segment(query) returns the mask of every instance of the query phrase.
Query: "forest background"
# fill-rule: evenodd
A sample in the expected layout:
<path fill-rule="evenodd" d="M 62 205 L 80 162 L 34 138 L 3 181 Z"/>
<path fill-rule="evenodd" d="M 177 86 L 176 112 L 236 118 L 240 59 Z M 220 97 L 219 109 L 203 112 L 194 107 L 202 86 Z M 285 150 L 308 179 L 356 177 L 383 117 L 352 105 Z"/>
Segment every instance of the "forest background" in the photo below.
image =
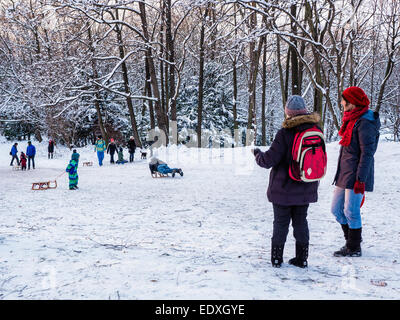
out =
<path fill-rule="evenodd" d="M 319 112 L 327 141 L 335 140 L 341 124 L 342 112 L 340 108 L 341 93 L 347 86 L 360 86 L 371 99 L 371 109 L 380 112 L 383 130 L 396 142 L 400 140 L 400 2 L 395 0 L 267 0 L 263 1 L 147 0 L 66 0 L 60 1 L 38 0 L 0 0 L 0 132 L 10 140 L 30 139 L 33 135 L 39 142 L 48 137 L 61 144 L 79 147 L 94 143 L 96 136 L 101 135 L 108 141 L 113 138 L 123 145 L 132 134 L 140 147 L 150 140 L 148 130 L 155 129 L 165 133 L 168 142 L 191 143 L 200 147 L 219 144 L 223 139 L 230 141 L 229 146 L 243 145 L 243 139 L 234 138 L 234 132 L 253 134 L 257 145 L 269 145 L 284 119 L 283 109 L 289 95 L 298 94 L 304 96 L 309 112 Z"/>

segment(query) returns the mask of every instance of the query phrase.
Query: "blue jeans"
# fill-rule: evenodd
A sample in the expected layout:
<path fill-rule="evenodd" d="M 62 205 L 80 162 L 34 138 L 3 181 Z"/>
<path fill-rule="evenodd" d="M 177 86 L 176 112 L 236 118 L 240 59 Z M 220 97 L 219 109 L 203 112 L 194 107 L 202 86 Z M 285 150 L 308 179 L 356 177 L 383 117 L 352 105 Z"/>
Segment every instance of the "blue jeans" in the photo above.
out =
<path fill-rule="evenodd" d="M 157 167 L 157 171 L 163 174 L 165 174 L 172 173 L 174 169 L 175 170 L 177 171 L 179 169 L 175 168 L 173 169 L 169 168 L 167 164 L 162 164 Z"/>
<path fill-rule="evenodd" d="M 28 156 L 28 170 L 30 169 L 30 165 L 32 160 L 32 166 L 34 170 L 35 168 L 35 164 L 34 160 L 35 156 Z"/>
<path fill-rule="evenodd" d="M 344 189 L 337 186 L 334 191 L 331 208 L 331 212 L 332 212 L 338 222 L 343 225 L 348 224 L 349 228 L 353 229 L 357 229 L 362 227 L 361 215 L 360 210 L 360 206 L 363 198 L 363 194 L 355 194 L 352 189 Z"/>
<path fill-rule="evenodd" d="M 104 151 L 98 151 L 97 154 L 100 167 L 101 166 L 103 165 L 104 153 Z"/>

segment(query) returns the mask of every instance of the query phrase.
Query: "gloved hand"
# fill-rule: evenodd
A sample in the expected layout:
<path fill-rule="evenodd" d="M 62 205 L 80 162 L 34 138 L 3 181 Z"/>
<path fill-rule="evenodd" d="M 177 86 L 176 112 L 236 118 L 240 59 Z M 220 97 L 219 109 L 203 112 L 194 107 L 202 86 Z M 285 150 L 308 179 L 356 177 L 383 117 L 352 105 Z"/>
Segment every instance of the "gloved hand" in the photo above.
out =
<path fill-rule="evenodd" d="M 357 194 L 359 193 L 364 194 L 365 192 L 365 183 L 363 182 L 361 182 L 357 180 L 354 185 L 354 193 Z"/>
<path fill-rule="evenodd" d="M 255 156 L 262 151 L 258 148 L 254 148 L 256 149 L 251 149 L 251 151 L 254 155 Z"/>

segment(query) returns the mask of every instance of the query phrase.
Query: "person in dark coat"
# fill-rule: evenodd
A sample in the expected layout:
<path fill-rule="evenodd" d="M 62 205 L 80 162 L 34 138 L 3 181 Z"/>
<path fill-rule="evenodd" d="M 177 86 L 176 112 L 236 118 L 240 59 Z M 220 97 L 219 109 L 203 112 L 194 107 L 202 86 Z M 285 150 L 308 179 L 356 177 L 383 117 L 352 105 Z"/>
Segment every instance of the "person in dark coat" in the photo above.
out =
<path fill-rule="evenodd" d="M 304 100 L 301 96 L 293 95 L 287 101 L 285 108 L 285 113 L 287 117 L 283 123 L 282 127 L 277 133 L 269 149 L 265 153 L 257 148 L 252 151 L 255 157 L 256 163 L 260 166 L 267 169 L 271 168 L 268 188 L 267 193 L 268 200 L 273 203 L 274 218 L 273 225 L 273 234 L 271 240 L 271 262 L 273 267 L 280 267 L 283 262 L 283 255 L 284 247 L 289 229 L 290 220 L 292 224 L 296 241 L 296 256 L 289 260 L 289 264 L 304 268 L 308 266 L 307 260 L 308 256 L 309 240 L 309 234 L 308 223 L 306 218 L 309 204 L 318 201 L 318 181 L 312 182 L 294 181 L 289 175 L 289 167 L 292 157 L 291 152 L 296 132 L 302 131 L 318 125 L 321 117 L 316 113 L 308 114 Z"/>
<path fill-rule="evenodd" d="M 13 166 L 13 162 L 15 158 L 16 159 L 18 167 L 20 164 L 18 157 L 18 148 L 17 150 L 18 143 L 14 143 L 14 144 L 11 149 L 10 154 L 12 157 L 11 161 L 10 166 Z"/>
<path fill-rule="evenodd" d="M 129 162 L 133 162 L 134 160 L 134 155 L 136 148 L 136 144 L 133 136 L 131 136 L 128 142 L 128 148 L 130 156 L 129 158 Z"/>
<path fill-rule="evenodd" d="M 34 161 L 36 153 L 36 149 L 34 145 L 32 145 L 31 141 L 28 141 L 28 146 L 26 152 L 27 157 L 28 155 L 28 170 L 30 170 L 31 160 L 32 162 L 32 168 L 35 169 L 35 163 Z"/>
<path fill-rule="evenodd" d="M 379 114 L 368 109 L 370 102 L 366 94 L 361 88 L 352 86 L 343 91 L 342 96 L 341 104 L 344 110 L 343 122 L 339 132 L 341 146 L 338 161 L 337 169 L 334 180 L 336 187 L 334 191 L 331 210 L 342 228 L 346 242 L 345 246 L 338 251 L 334 252 L 334 256 L 361 256 L 362 226 L 360 209 L 364 196 L 365 191 L 372 192 L 374 183 L 374 155 L 378 146 L 380 123 Z"/>
<path fill-rule="evenodd" d="M 53 140 L 51 139 L 49 140 L 48 149 L 48 159 L 51 159 L 49 158 L 53 159 L 54 147 L 55 144 Z"/>
<path fill-rule="evenodd" d="M 110 163 L 115 163 L 114 159 L 114 155 L 117 151 L 118 154 L 117 146 L 114 141 L 114 139 L 112 139 L 111 138 L 110 143 L 107 148 L 107 154 L 110 154 Z"/>

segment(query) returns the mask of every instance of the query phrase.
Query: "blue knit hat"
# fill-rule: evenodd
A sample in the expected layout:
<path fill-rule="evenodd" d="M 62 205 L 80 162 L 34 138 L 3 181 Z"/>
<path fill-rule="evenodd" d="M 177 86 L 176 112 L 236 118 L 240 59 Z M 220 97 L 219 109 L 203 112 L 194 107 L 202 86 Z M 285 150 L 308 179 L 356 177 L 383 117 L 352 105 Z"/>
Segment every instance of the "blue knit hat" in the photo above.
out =
<path fill-rule="evenodd" d="M 286 103 L 285 110 L 286 116 L 291 117 L 302 114 L 307 114 L 307 111 L 304 99 L 301 96 L 297 95 L 293 95 L 288 98 L 288 99 Z"/>

